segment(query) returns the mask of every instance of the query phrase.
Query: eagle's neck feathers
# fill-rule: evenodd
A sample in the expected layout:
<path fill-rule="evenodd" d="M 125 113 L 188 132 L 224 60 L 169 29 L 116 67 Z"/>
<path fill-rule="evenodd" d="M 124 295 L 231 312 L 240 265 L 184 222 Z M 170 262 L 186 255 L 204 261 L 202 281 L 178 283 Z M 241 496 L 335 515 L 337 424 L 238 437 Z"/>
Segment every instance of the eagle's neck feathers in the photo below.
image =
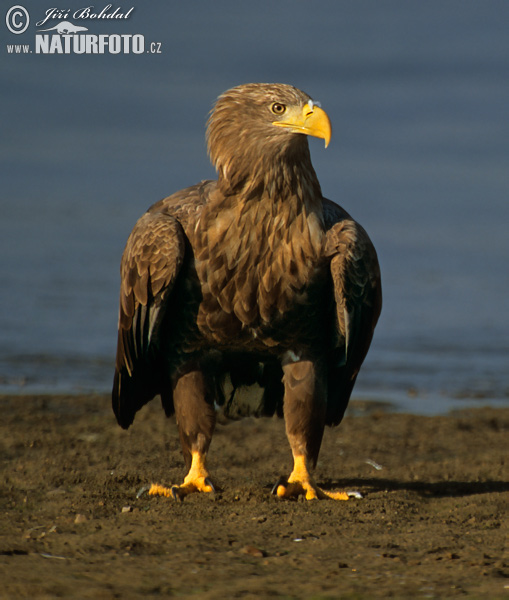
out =
<path fill-rule="evenodd" d="M 304 164 L 272 156 L 272 161 L 260 160 L 256 168 L 251 170 L 251 178 L 245 178 L 244 185 L 236 187 L 236 192 L 226 186 L 225 178 L 220 176 L 216 188 L 211 194 L 192 233 L 196 270 L 202 286 L 203 300 L 198 322 L 202 331 L 214 331 L 216 342 L 231 334 L 231 319 L 224 319 L 228 314 L 244 331 L 264 327 L 291 310 L 295 303 L 305 301 L 307 288 L 320 268 L 325 238 L 323 221 L 321 192 L 311 163 L 304 160 Z"/>

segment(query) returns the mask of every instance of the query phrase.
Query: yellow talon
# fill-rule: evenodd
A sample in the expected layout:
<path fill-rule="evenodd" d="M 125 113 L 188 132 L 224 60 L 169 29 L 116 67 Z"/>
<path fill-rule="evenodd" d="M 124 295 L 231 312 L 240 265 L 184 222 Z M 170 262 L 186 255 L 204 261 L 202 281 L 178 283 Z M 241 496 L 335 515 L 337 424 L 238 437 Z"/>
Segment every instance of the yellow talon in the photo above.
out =
<path fill-rule="evenodd" d="M 326 492 L 322 490 L 325 495 L 329 498 L 335 500 L 339 500 L 344 501 L 349 500 L 349 495 L 345 492 L 339 492 L 341 491 L 335 492 Z"/>
<path fill-rule="evenodd" d="M 208 473 L 205 466 L 205 456 L 198 452 L 193 452 L 192 457 L 192 461 L 190 469 L 183 482 L 180 486 L 176 485 L 168 487 L 157 484 L 152 484 L 148 492 L 149 495 L 154 495 L 168 497 L 172 497 L 176 500 L 183 500 L 189 494 L 196 492 L 210 493 L 215 491 L 214 487 L 208 477 Z"/>
<path fill-rule="evenodd" d="M 324 499 L 342 500 L 343 501 L 350 499 L 346 492 L 327 492 L 318 487 L 313 481 L 309 473 L 304 456 L 298 455 L 294 457 L 294 468 L 289 478 L 287 484 L 278 483 L 275 492 L 279 498 L 287 498 L 296 497 L 303 494 L 307 500 Z"/>
<path fill-rule="evenodd" d="M 149 490 L 148 495 L 171 497 L 172 493 L 171 488 L 157 484 L 152 483 Z"/>

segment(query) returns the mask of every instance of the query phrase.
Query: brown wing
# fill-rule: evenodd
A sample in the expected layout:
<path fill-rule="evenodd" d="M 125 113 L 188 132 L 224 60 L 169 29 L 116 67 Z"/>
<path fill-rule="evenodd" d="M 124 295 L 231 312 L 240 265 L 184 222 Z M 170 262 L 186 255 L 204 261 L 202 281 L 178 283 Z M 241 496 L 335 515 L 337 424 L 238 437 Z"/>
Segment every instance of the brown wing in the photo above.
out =
<path fill-rule="evenodd" d="M 166 308 L 184 259 L 186 243 L 182 223 L 196 219 L 205 201 L 212 182 L 203 182 L 179 192 L 155 204 L 138 221 L 128 239 L 121 263 L 121 284 L 116 365 L 112 395 L 113 408 L 120 425 L 126 428 L 131 424 L 137 411 L 157 394 L 163 392 L 160 378 L 165 369 L 158 368 L 162 358 L 159 350 L 158 331 L 165 314 Z"/>
<path fill-rule="evenodd" d="M 171 292 L 184 257 L 185 250 L 184 235 L 181 226 L 175 218 L 166 214 L 148 212 L 139 219 L 128 240 L 121 262 L 121 279 L 118 340 L 113 395 L 113 408 L 119 422 L 123 427 L 129 427 L 136 411 L 160 391 L 157 371 L 154 367 L 157 360 L 157 348 L 155 344 L 158 330 L 164 311 L 165 302 Z"/>
<path fill-rule="evenodd" d="M 324 217 L 327 231 L 326 254 L 331 258 L 330 267 L 332 277 L 334 298 L 336 306 L 336 348 L 333 353 L 333 363 L 330 367 L 328 412 L 327 419 L 329 423 L 336 424 L 341 421 L 358 373 L 368 351 L 376 324 L 381 311 L 382 299 L 380 271 L 376 251 L 365 230 L 357 223 L 341 208 L 330 201 L 324 200 Z"/>

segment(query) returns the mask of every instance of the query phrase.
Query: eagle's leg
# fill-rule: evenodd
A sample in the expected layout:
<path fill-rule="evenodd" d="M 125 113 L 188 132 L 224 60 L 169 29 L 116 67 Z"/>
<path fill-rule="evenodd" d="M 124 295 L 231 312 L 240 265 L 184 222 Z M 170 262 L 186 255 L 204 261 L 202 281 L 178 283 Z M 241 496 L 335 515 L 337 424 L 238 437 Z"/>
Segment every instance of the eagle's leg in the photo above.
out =
<path fill-rule="evenodd" d="M 320 366 L 310 361 L 293 362 L 283 366 L 284 375 L 283 380 L 285 389 L 284 398 L 284 413 L 287 436 L 291 447 L 294 461 L 294 468 L 287 481 L 276 484 L 274 492 L 280 498 L 294 497 L 303 494 L 307 500 L 328 498 L 348 500 L 347 494 L 342 492 L 330 493 L 319 488 L 313 480 L 310 474 L 310 469 L 316 465 L 324 430 L 327 392 L 325 375 L 320 372 Z"/>
<path fill-rule="evenodd" d="M 176 383 L 173 396 L 176 417 L 183 454 L 188 472 L 181 486 L 172 486 L 171 491 L 174 498 L 181 501 L 189 494 L 195 492 L 213 492 L 214 488 L 209 479 L 209 475 L 206 466 L 206 457 L 214 429 L 216 417 L 213 403 L 212 388 L 206 377 L 201 371 L 195 370 L 187 373 L 180 377 Z"/>

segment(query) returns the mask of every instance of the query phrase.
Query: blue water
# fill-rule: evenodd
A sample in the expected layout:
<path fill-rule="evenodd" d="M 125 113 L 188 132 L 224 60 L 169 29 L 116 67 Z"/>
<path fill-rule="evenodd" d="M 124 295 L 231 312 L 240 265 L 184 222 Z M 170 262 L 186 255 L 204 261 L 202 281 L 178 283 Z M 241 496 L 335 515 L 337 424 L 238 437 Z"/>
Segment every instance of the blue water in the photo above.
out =
<path fill-rule="evenodd" d="M 378 249 L 384 282 L 384 310 L 370 351 L 353 397 L 395 402 L 397 408 L 417 413 L 440 413 L 459 406 L 509 405 L 509 2 L 501 1 L 431 0 L 424 2 L 365 0 L 307 2 L 284 0 L 280 2 L 153 2 L 136 5 L 129 21 L 86 22 L 90 33 L 143 34 L 148 42 L 161 42 L 161 54 L 125 55 L 8 55 L 5 44 L 34 43 L 36 24 L 48 6 L 35 1 L 22 3 L 31 13 L 31 25 L 23 35 L 10 35 L 1 19 L 0 72 L 1 91 L 0 300 L 0 393 L 109 391 L 115 352 L 119 262 L 125 241 L 137 218 L 157 199 L 214 174 L 205 152 L 204 125 L 213 100 L 226 88 L 249 81 L 281 81 L 299 86 L 321 102 L 333 121 L 333 139 L 327 151 L 319 140 L 310 140 L 313 160 L 325 195 L 345 206 L 367 229 Z"/>

